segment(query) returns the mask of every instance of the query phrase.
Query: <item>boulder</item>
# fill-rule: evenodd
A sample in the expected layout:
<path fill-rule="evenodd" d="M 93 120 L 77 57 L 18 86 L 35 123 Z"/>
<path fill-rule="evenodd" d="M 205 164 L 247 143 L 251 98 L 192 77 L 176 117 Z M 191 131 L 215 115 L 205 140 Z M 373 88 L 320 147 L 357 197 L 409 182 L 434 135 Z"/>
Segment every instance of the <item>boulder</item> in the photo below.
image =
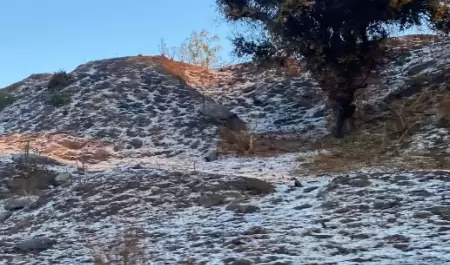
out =
<path fill-rule="evenodd" d="M 208 152 L 205 158 L 205 161 L 208 162 L 216 161 L 218 159 L 218 155 L 216 150 L 211 150 L 213 151 Z"/>
<path fill-rule="evenodd" d="M 213 102 L 207 102 L 201 105 L 199 109 L 199 113 L 208 118 L 211 123 L 224 126 L 230 130 L 234 131 L 238 131 L 247 130 L 248 128 L 247 124 L 234 113 L 232 112 L 226 107 L 220 104 Z"/>
<path fill-rule="evenodd" d="M 23 241 L 16 245 L 15 249 L 21 252 L 26 252 L 24 253 L 33 252 L 38 252 L 46 250 L 52 247 L 56 242 L 55 240 L 50 239 L 42 237 L 38 237 L 30 239 Z"/>
<path fill-rule="evenodd" d="M 2 211 L 4 212 L 0 212 L 0 223 L 2 223 L 6 221 L 12 214 L 12 212 L 8 211 Z"/>
<path fill-rule="evenodd" d="M 24 208 L 28 205 L 32 203 L 32 200 L 28 198 L 14 198 L 6 201 L 4 205 L 4 209 L 8 211 L 14 211 L 19 210 Z"/>
<path fill-rule="evenodd" d="M 72 178 L 71 174 L 67 172 L 62 172 L 64 173 L 59 173 L 55 178 L 55 183 L 58 185 L 60 185 L 64 183 L 70 179 L 71 178 Z"/>

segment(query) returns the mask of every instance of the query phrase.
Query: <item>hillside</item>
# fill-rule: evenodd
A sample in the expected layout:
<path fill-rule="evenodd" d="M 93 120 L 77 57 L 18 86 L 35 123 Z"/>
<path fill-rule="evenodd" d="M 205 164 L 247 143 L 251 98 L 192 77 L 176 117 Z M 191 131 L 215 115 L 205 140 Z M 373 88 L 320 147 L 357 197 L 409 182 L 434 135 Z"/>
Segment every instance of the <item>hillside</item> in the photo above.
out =
<path fill-rule="evenodd" d="M 216 70 L 209 70 L 160 57 L 136 56 L 100 60 L 81 65 L 69 74 L 73 79 L 61 88 L 47 88 L 53 74 L 36 74 L 3 89 L 3 93 L 14 97 L 14 101 L 0 111 L 0 206 L 0 264 L 122 264 L 97 261 L 107 250 L 97 250 L 102 246 L 117 246 L 121 233 L 133 231 L 126 248 L 156 264 L 431 264 L 450 262 L 450 145 L 450 95 L 449 85 L 450 39 L 418 35 L 389 40 L 386 44 L 396 48 L 396 60 L 389 62 L 358 96 L 354 130 L 342 142 L 331 138 L 327 122 L 330 118 L 326 100 L 316 82 L 300 68 L 283 69 L 272 66 L 260 67 L 247 63 Z M 232 133 L 224 127 L 235 121 L 245 122 L 249 130 Z M 50 104 L 55 94 L 71 99 L 60 105 Z M 211 119 L 217 109 L 226 113 L 223 119 Z M 212 101 L 222 107 L 203 112 Z"/>

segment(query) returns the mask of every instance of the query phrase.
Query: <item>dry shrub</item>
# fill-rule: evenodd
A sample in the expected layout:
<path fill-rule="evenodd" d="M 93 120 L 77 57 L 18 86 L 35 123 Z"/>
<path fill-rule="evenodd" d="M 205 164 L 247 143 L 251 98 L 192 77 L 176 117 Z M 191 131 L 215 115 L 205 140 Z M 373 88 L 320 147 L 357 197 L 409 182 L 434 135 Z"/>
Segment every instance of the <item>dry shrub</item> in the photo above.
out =
<path fill-rule="evenodd" d="M 94 261 L 95 265 L 144 265 L 150 264 L 146 252 L 144 248 L 140 243 L 140 238 L 136 230 L 129 229 L 127 230 L 119 236 L 116 242 L 109 247 L 101 246 L 94 244 L 90 247 Z"/>
<path fill-rule="evenodd" d="M 219 152 L 223 154 L 228 154 L 238 156 L 249 156 L 267 157 L 274 156 L 279 154 L 302 151 L 308 151 L 306 143 L 308 141 L 304 139 L 298 134 L 258 134 L 247 131 L 237 133 L 220 127 L 220 133 Z"/>
<path fill-rule="evenodd" d="M 439 102 L 437 112 L 437 117 L 438 121 L 444 121 L 448 123 L 450 122 L 450 95 L 445 95 L 442 100 Z"/>
<path fill-rule="evenodd" d="M 63 70 L 61 70 L 53 74 L 47 86 L 48 88 L 53 90 L 57 89 L 61 89 L 69 85 L 74 81 L 72 76 L 65 71 Z"/>
<path fill-rule="evenodd" d="M 436 97 L 436 91 L 432 91 L 428 90 L 412 98 L 397 100 L 391 104 L 389 113 L 379 118 L 364 114 L 357 117 L 358 121 L 357 130 L 343 140 L 331 139 L 324 139 L 313 144 L 310 148 L 327 150 L 330 152 L 315 156 L 309 161 L 301 165 L 303 169 L 311 173 L 340 173 L 354 170 L 358 170 L 364 167 L 380 167 L 385 166 L 403 168 L 428 169 L 433 168 L 442 169 L 446 169 L 450 168 L 450 158 L 445 157 L 435 154 L 417 156 L 406 154 L 402 154 L 402 149 L 409 144 L 410 137 L 432 120 L 427 120 L 426 112 L 430 110 L 435 105 Z M 441 100 L 438 105 L 440 106 L 438 112 L 443 113 L 449 113 L 450 105 L 446 100 Z"/>
<path fill-rule="evenodd" d="M 31 148 L 29 140 L 23 146 L 19 159 L 14 160 L 16 161 L 0 173 L 0 177 L 4 176 L 4 177 L 8 178 L 7 185 L 10 193 L 23 196 L 40 195 L 41 191 L 46 189 L 55 184 L 54 180 L 56 175 L 55 173 L 50 171 L 46 168 L 46 164 L 53 164 L 53 162 L 58 163 L 47 157 L 41 157 L 37 155 L 30 153 Z"/>
<path fill-rule="evenodd" d="M 238 154 L 247 154 L 253 151 L 253 144 L 254 136 L 251 132 L 247 130 L 239 131 L 234 131 L 227 128 L 223 126 L 220 126 L 219 130 L 220 146 L 219 144 L 221 150 L 226 150 L 233 151 Z"/>

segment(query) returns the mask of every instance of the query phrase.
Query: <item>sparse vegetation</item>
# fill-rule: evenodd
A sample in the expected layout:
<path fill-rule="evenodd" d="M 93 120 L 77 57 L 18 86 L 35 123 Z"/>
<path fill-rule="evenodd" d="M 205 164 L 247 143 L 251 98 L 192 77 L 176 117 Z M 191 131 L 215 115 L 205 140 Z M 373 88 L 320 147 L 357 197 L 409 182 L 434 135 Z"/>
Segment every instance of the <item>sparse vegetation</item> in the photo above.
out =
<path fill-rule="evenodd" d="M 357 90 L 366 86 L 367 79 L 373 76 L 375 71 L 384 64 L 383 59 L 391 57 L 390 48 L 384 44 L 395 28 L 402 31 L 427 22 L 431 29 L 448 33 L 450 29 L 450 9 L 444 0 L 390 1 L 381 0 L 375 1 L 345 0 L 335 1 L 322 0 L 280 1 L 248 0 L 216 0 L 218 8 L 227 21 L 235 23 L 243 23 L 249 26 L 247 33 L 239 35 L 234 39 L 235 53 L 239 56 L 251 56 L 256 60 L 278 59 L 291 58 L 302 61 L 328 95 L 335 113 L 335 136 L 341 139 L 344 135 L 343 129 L 346 120 L 352 117 L 355 111 L 354 97 Z"/>
<path fill-rule="evenodd" d="M 140 242 L 139 236 L 136 231 L 129 229 L 119 235 L 119 236 L 112 246 L 108 246 L 108 247 L 96 244 L 91 245 L 90 247 L 95 265 L 144 265 L 149 264 L 149 259 L 145 250 Z"/>
<path fill-rule="evenodd" d="M 47 89 L 56 90 L 60 90 L 73 83 L 73 77 L 65 71 L 63 70 L 61 70 L 53 74 L 47 86 L 49 88 Z"/>
<path fill-rule="evenodd" d="M 211 36 L 206 30 L 199 31 L 201 32 L 193 31 L 190 37 L 185 40 L 180 46 L 169 46 L 162 38 L 159 46 L 160 54 L 168 58 L 203 67 L 208 68 L 218 67 L 221 63 L 221 59 L 218 53 L 220 52 L 221 46 L 215 43 L 220 41 L 219 37 L 216 35 Z"/>
<path fill-rule="evenodd" d="M 16 101 L 16 99 L 13 95 L 6 93 L 0 93 L 0 111 L 4 110 L 7 107 L 12 104 Z"/>
<path fill-rule="evenodd" d="M 320 140 L 312 145 L 311 149 L 319 149 L 329 151 L 313 157 L 310 161 L 302 161 L 301 167 L 311 173 L 341 173 L 368 167 L 381 167 L 419 169 L 428 169 L 433 168 L 450 169 L 450 159 L 435 152 L 427 154 L 415 155 L 411 153 L 403 153 L 404 148 L 410 143 L 410 137 L 419 131 L 425 125 L 433 122 L 433 118 L 427 118 L 425 113 L 432 106 L 437 97 L 438 91 L 427 90 L 410 98 L 396 100 L 390 103 L 390 110 L 379 122 L 374 122 L 371 116 L 362 117 L 357 121 L 360 128 L 343 140 L 329 139 Z M 437 116 L 439 120 L 447 105 L 447 97 L 445 96 L 435 104 L 437 104 Z"/>
<path fill-rule="evenodd" d="M 8 189 L 11 193 L 23 196 L 38 195 L 45 189 L 54 184 L 55 173 L 54 173 L 46 169 L 46 164 L 57 164 L 57 162 L 50 158 L 44 157 L 30 153 L 31 148 L 29 140 L 24 143 L 22 152 L 15 161 L 3 174 L 10 177 L 7 184 Z"/>
<path fill-rule="evenodd" d="M 446 126 L 450 127 L 450 96 L 448 95 L 447 95 L 443 97 L 443 99 L 439 102 L 438 107 L 437 118 L 440 125 Z"/>
<path fill-rule="evenodd" d="M 49 95 L 46 101 L 46 103 L 55 107 L 60 107 L 69 104 L 71 101 L 71 95 L 65 92 L 54 92 Z"/>

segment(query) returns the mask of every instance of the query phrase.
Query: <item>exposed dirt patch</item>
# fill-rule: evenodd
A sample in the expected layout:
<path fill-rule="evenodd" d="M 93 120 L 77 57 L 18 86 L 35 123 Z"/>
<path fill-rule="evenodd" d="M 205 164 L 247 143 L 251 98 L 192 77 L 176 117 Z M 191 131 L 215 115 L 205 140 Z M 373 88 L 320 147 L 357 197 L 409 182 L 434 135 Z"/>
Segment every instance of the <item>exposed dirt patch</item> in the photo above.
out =
<path fill-rule="evenodd" d="M 0 138 L 0 150 L 4 153 L 21 152 L 27 144 L 30 146 L 30 152 L 55 158 L 71 161 L 82 161 L 85 163 L 94 163 L 104 161 L 115 156 L 114 148 L 113 144 L 103 141 L 89 139 L 76 137 L 67 134 L 59 133 L 38 133 L 34 134 L 12 134 L 4 136 Z"/>

